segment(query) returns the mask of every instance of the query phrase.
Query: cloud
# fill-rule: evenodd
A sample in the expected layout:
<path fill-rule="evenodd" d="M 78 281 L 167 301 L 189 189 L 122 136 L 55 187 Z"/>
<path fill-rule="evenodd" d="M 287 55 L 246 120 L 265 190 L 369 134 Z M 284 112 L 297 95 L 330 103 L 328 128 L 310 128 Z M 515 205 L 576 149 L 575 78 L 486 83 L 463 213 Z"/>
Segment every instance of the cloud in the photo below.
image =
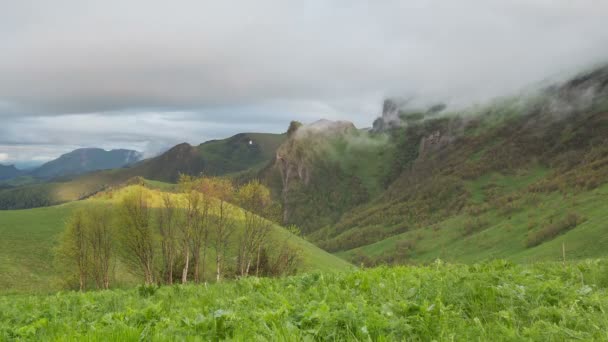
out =
<path fill-rule="evenodd" d="M 0 162 L 3 162 L 9 159 L 9 157 L 8 153 L 0 153 Z"/>
<path fill-rule="evenodd" d="M 329 1 L 158 1 L 154 0 L 48 1 L 0 1 L 0 121 L 0 140 L 12 145 L 35 144 L 59 146 L 86 145 L 140 148 L 186 140 L 192 143 L 248 130 L 283 131 L 291 119 L 310 122 L 320 118 L 350 120 L 367 127 L 380 112 L 382 99 L 387 96 L 405 96 L 457 104 L 470 103 L 516 91 L 523 86 L 577 71 L 608 58 L 607 2 L 592 0 L 499 0 L 446 1 L 442 0 L 382 1 L 343 0 Z"/>

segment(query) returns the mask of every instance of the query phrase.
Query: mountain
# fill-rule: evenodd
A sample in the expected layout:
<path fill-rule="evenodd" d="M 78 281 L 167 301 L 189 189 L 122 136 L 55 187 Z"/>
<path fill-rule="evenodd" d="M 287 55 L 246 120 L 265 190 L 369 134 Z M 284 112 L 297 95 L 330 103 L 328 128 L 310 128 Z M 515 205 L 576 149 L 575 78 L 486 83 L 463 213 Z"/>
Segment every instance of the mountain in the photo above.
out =
<path fill-rule="evenodd" d="M 9 179 L 17 177 L 23 174 L 23 171 L 22 171 L 18 169 L 13 165 L 4 165 L 0 164 L 0 181 Z"/>
<path fill-rule="evenodd" d="M 194 147 L 186 143 L 177 145 L 158 157 L 143 161 L 123 172 L 131 177 L 138 176 L 153 180 L 176 182 L 180 173 L 193 175 L 204 174 L 214 176 L 219 176 L 241 172 L 262 167 L 273 158 L 276 150 L 285 139 L 285 134 L 247 133 L 241 133 L 225 139 L 208 141 Z"/>
<path fill-rule="evenodd" d="M 13 209 L 30 208 L 57 204 L 85 198 L 103 189 L 121 184 L 134 177 L 143 177 L 150 180 L 168 182 L 177 182 L 180 173 L 195 175 L 204 174 L 218 176 L 230 175 L 251 170 L 260 169 L 274 158 L 276 150 L 286 138 L 286 134 L 242 133 L 225 139 L 208 141 L 197 146 L 192 146 L 186 143 L 179 144 L 157 157 L 143 160 L 127 167 L 94 172 L 50 183 L 38 184 L 8 189 L 0 190 L 0 209 Z"/>
<path fill-rule="evenodd" d="M 368 264 L 428 262 L 436 258 L 466 262 L 498 257 L 520 261 L 561 259 L 565 250 L 569 258 L 604 256 L 608 245 L 606 220 L 608 188 L 608 67 L 603 67 L 523 97 L 502 98 L 486 105 L 455 111 L 441 104 L 423 108 L 411 108 L 406 101 L 389 100 L 385 102 L 383 115 L 374 122 L 373 129 L 358 129 L 350 122 L 321 120 L 308 125 L 292 122 L 286 134 L 241 134 L 195 146 L 180 144 L 158 157 L 139 162 L 127 168 L 95 172 L 66 181 L 0 190 L 0 208 L 30 208 L 82 199 L 138 176 L 157 181 L 175 182 L 180 173 L 218 175 L 228 175 L 238 180 L 258 178 L 271 188 L 273 195 L 282 202 L 284 223 L 297 225 L 311 242 L 350 261 Z"/>
<path fill-rule="evenodd" d="M 458 112 L 435 108 L 416 110 L 385 104 L 387 122 L 381 117 L 368 134 L 353 130 L 314 136 L 314 146 L 297 135 L 300 126 L 279 149 L 282 153 L 273 166 L 265 170 L 268 181 L 282 197 L 285 221 L 302 226 L 311 242 L 353 261 L 369 264 L 389 262 L 427 262 L 437 258 L 470 262 L 492 257 L 502 257 L 517 260 L 553 260 L 562 258 L 562 247 L 570 257 L 600 257 L 608 247 L 606 219 L 608 186 L 608 67 L 592 71 L 524 98 L 506 98 L 486 106 Z M 363 142 L 357 151 L 351 141 Z M 363 156 L 373 152 L 379 154 L 373 158 Z"/>
<path fill-rule="evenodd" d="M 71 176 L 99 170 L 118 168 L 135 163 L 143 158 L 140 152 L 131 150 L 119 149 L 108 151 L 98 148 L 81 148 L 65 154 L 56 159 L 46 163 L 31 172 L 32 176 L 45 179 L 49 179 L 58 177 Z"/>

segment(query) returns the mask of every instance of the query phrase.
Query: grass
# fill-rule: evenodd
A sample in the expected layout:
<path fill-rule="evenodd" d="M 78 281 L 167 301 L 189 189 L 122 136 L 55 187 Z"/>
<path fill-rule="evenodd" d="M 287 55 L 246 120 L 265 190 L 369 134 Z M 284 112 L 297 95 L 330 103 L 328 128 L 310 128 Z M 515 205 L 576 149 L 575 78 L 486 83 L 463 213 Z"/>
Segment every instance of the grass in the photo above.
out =
<path fill-rule="evenodd" d="M 475 203 L 483 203 L 486 199 L 486 195 L 484 194 L 484 190 L 490 187 L 498 188 L 498 189 L 502 195 L 522 189 L 545 176 L 548 172 L 547 168 L 537 165 L 525 170 L 520 171 L 520 174 L 504 175 L 498 172 L 493 172 L 485 174 L 472 181 L 468 181 L 467 184 L 468 189 L 471 193 L 471 200 Z"/>
<path fill-rule="evenodd" d="M 447 264 L 439 261 L 424 267 L 387 267 L 339 273 L 315 273 L 276 279 L 249 278 L 206 286 L 182 285 L 158 288 L 138 288 L 85 293 L 65 292 L 49 295 L 12 295 L 0 297 L 0 339 L 36 340 L 139 341 L 175 341 L 229 340 L 246 341 L 269 340 L 294 341 L 323 341 L 327 340 L 380 341 L 404 340 L 411 341 L 557 341 L 572 340 L 599 341 L 608 339 L 608 261 L 593 260 L 563 265 L 559 263 L 543 263 L 523 266 L 497 260 L 475 265 Z"/>
<path fill-rule="evenodd" d="M 59 235 L 64 230 L 66 220 L 73 210 L 88 205 L 97 205 L 103 203 L 116 203 L 127 193 L 133 190 L 136 186 L 130 186 L 108 193 L 104 193 L 89 199 L 55 206 L 33 209 L 0 211 L 0 275 L 0 293 L 15 292 L 24 293 L 43 292 L 47 293 L 61 289 L 61 284 L 55 276 L 56 272 L 53 266 L 53 249 L 56 245 Z M 298 237 L 290 234 L 280 226 L 273 226 L 271 235 L 274 242 L 289 240 L 290 245 L 300 247 L 302 260 L 300 271 L 320 270 L 325 271 L 342 270 L 352 267 L 349 263 L 320 249 Z M 123 270 L 122 266 L 118 262 L 116 272 L 116 279 L 114 283 L 118 286 L 130 286 L 138 283 L 138 279 Z M 213 252 L 209 251 L 207 270 L 210 279 L 213 268 Z M 153 205 L 159 205 L 161 190 L 150 190 L 155 201 Z"/>

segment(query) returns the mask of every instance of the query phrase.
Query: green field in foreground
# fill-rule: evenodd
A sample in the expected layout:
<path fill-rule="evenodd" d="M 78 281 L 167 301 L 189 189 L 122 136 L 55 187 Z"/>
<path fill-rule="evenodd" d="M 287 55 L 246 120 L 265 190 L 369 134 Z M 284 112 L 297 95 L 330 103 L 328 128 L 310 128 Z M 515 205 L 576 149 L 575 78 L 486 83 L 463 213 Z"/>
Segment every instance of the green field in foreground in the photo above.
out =
<path fill-rule="evenodd" d="M 97 341 L 178 340 L 288 340 L 292 341 L 337 340 L 382 341 L 397 340 L 420 341 L 562 341 L 567 340 L 604 341 L 608 339 L 608 260 L 591 260 L 568 264 L 554 263 L 519 265 L 500 260 L 471 265 L 435 263 L 424 267 L 387 267 L 339 273 L 314 273 L 284 278 L 249 278 L 206 286 L 184 285 L 82 293 L 66 292 L 49 295 L 9 295 L 0 297 L 0 339 Z"/>

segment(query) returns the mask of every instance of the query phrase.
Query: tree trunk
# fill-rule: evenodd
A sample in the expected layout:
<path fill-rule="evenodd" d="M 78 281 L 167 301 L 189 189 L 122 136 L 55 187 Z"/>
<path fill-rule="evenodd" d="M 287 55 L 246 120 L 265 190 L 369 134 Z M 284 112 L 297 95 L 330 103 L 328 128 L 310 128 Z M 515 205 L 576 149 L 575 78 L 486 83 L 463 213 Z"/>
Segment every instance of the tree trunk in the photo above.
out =
<path fill-rule="evenodd" d="M 109 275 L 107 271 L 106 272 L 104 275 L 104 287 L 105 289 L 109 289 Z"/>
<path fill-rule="evenodd" d="M 202 280 L 205 281 L 206 261 L 206 254 L 207 244 L 206 241 L 203 247 L 202 264 L 202 269 L 201 273 L 202 277 Z"/>
<path fill-rule="evenodd" d="M 167 283 L 167 284 L 172 285 L 173 283 L 173 258 L 171 255 L 169 258 L 168 271 L 168 273 L 167 278 L 168 276 Z"/>
<path fill-rule="evenodd" d="M 200 251 L 199 252 L 197 248 L 195 248 L 193 257 L 194 257 L 194 280 L 197 285 L 200 281 L 199 277 Z"/>
<path fill-rule="evenodd" d="M 256 267 L 256 277 L 259 277 L 260 259 L 261 248 L 261 244 L 259 245 L 258 246 L 257 258 Z"/>
<path fill-rule="evenodd" d="M 248 258 L 247 263 L 246 269 L 245 272 L 245 276 L 248 276 L 249 275 L 249 271 L 251 263 L 251 258 Z"/>
<path fill-rule="evenodd" d="M 217 252 L 216 261 L 216 281 L 219 282 L 220 282 L 221 276 L 221 257 L 219 251 Z"/>
<path fill-rule="evenodd" d="M 182 274 L 182 284 L 185 284 L 187 281 L 188 272 L 189 262 L 190 252 L 189 254 L 189 250 L 187 247 L 186 252 L 185 259 L 185 263 Z"/>
<path fill-rule="evenodd" d="M 85 277 L 83 273 L 81 271 L 80 273 L 79 280 L 80 284 L 79 289 L 80 292 L 84 291 L 85 283 Z"/>

